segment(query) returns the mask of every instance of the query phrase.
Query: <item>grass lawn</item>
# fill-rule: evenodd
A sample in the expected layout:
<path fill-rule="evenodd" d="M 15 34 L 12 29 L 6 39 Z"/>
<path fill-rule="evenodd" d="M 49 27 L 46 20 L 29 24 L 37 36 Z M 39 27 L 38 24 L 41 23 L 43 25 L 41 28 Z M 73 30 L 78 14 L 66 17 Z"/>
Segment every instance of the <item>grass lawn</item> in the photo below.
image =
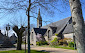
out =
<path fill-rule="evenodd" d="M 68 49 L 75 50 L 74 47 L 62 46 L 52 46 L 48 45 L 44 45 L 40 47 L 48 47 L 57 48 Z"/>
<path fill-rule="evenodd" d="M 12 50 L 10 51 L 0 51 L 0 53 L 25 53 L 25 50 Z M 31 50 L 31 53 L 49 53 L 47 52 L 38 51 L 34 50 Z"/>
<path fill-rule="evenodd" d="M 66 46 L 67 47 L 63 46 L 52 46 L 50 47 L 59 48 L 68 49 L 75 50 L 74 47 L 70 47 Z"/>

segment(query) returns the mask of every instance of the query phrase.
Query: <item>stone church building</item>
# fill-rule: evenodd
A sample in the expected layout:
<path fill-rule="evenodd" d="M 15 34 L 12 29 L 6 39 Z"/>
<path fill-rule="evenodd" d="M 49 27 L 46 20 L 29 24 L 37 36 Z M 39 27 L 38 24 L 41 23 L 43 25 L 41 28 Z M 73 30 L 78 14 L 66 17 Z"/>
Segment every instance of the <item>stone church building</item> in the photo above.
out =
<path fill-rule="evenodd" d="M 54 38 L 58 36 L 59 38 L 60 36 L 60 39 L 66 38 L 70 38 L 73 39 L 73 31 L 72 22 L 72 18 L 70 17 L 60 20 L 56 22 L 54 22 L 45 26 L 42 26 L 42 18 L 40 14 L 40 8 L 39 10 L 37 20 L 37 28 L 32 28 L 30 35 L 30 43 L 34 45 L 36 45 L 37 40 L 36 36 L 37 38 L 37 35 L 41 34 L 43 37 L 44 35 L 44 37 L 46 41 L 50 41 L 54 39 Z M 59 34 L 57 36 L 54 34 Z"/>

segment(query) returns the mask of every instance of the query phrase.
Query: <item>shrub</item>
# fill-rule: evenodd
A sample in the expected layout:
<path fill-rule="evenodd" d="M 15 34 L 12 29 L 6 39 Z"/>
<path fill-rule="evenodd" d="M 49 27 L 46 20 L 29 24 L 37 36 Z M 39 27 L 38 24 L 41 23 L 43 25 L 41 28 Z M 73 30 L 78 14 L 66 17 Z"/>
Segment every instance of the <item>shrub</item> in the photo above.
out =
<path fill-rule="evenodd" d="M 53 38 L 55 39 L 51 41 L 50 45 L 55 46 L 59 45 L 58 44 L 58 39 L 57 38 Z"/>
<path fill-rule="evenodd" d="M 74 40 L 70 38 L 63 38 L 66 39 L 67 42 L 72 42 Z"/>
<path fill-rule="evenodd" d="M 69 42 L 68 45 L 70 47 L 74 47 L 74 42 Z"/>
<path fill-rule="evenodd" d="M 66 47 L 67 45 L 68 44 L 64 44 L 62 45 Z"/>
<path fill-rule="evenodd" d="M 59 35 L 55 33 L 56 37 L 57 36 Z"/>
<path fill-rule="evenodd" d="M 35 43 L 39 46 L 44 45 L 48 45 L 47 41 L 40 41 Z"/>
<path fill-rule="evenodd" d="M 70 47 L 74 47 L 74 42 L 68 42 L 68 46 Z"/>
<path fill-rule="evenodd" d="M 60 40 L 59 41 L 59 45 L 63 45 L 63 39 L 62 39 Z"/>
<path fill-rule="evenodd" d="M 59 41 L 59 45 L 64 45 L 64 46 L 68 45 L 67 41 L 66 40 L 68 39 L 62 39 L 60 40 Z"/>

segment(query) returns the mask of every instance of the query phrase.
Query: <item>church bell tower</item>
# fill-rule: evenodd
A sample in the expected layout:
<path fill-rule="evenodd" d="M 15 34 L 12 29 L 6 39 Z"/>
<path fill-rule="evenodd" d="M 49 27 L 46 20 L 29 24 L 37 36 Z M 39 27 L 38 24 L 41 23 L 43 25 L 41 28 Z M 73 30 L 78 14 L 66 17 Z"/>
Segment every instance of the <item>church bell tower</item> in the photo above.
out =
<path fill-rule="evenodd" d="M 37 20 L 37 28 L 43 27 L 42 26 L 42 18 L 40 14 L 40 8 L 39 10 Z"/>

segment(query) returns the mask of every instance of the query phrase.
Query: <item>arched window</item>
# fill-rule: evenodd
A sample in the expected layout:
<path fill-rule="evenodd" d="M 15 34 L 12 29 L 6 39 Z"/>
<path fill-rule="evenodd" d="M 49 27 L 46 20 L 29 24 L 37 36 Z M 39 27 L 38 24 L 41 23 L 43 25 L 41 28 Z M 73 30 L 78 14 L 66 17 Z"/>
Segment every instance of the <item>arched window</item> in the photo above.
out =
<path fill-rule="evenodd" d="M 32 37 L 31 38 L 33 42 L 33 31 L 32 33 Z"/>
<path fill-rule="evenodd" d="M 49 29 L 48 32 L 48 39 L 51 39 L 51 33 Z"/>

